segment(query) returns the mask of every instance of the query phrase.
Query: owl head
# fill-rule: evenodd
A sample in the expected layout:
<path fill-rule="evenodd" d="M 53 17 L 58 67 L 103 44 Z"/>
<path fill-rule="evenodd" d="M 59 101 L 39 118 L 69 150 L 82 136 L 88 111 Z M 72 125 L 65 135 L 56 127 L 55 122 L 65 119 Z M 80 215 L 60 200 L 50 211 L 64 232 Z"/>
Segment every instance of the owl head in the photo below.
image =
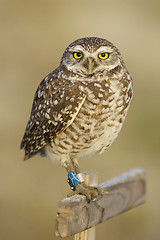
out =
<path fill-rule="evenodd" d="M 68 71 L 88 77 L 88 76 L 92 77 L 94 75 L 105 72 L 105 71 L 109 71 L 120 65 L 124 64 L 120 53 L 118 49 L 110 42 L 105 39 L 94 37 L 89 37 L 85 38 L 82 38 L 75 41 L 68 46 L 65 51 L 62 57 L 61 62 L 61 66 L 65 66 Z"/>

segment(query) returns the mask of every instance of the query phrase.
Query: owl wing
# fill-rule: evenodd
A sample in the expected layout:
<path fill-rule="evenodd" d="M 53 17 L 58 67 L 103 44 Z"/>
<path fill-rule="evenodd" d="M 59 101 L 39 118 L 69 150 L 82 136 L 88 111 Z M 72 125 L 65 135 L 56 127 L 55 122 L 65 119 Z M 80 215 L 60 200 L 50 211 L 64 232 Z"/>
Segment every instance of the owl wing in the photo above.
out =
<path fill-rule="evenodd" d="M 74 120 L 84 102 L 86 97 L 84 93 L 79 91 L 77 82 L 72 82 L 58 78 L 59 77 L 52 73 L 42 81 L 37 90 L 35 94 L 32 108 L 31 115 L 26 128 L 24 136 L 22 140 L 20 148 L 24 148 L 25 152 L 25 159 L 30 158 L 43 148 L 46 144 L 50 144 L 54 139 L 56 135 L 65 130 Z"/>

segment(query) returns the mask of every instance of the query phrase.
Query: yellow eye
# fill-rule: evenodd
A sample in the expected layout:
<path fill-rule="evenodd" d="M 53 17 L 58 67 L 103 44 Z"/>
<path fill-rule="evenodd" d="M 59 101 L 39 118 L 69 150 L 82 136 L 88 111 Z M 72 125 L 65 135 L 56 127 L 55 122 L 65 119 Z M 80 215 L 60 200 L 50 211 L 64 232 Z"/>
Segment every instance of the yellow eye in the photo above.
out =
<path fill-rule="evenodd" d="M 84 55 L 80 52 L 74 52 L 73 55 L 74 58 L 77 59 L 81 59 L 83 56 Z"/>
<path fill-rule="evenodd" d="M 108 58 L 109 57 L 109 53 L 107 53 L 103 52 L 105 53 L 101 53 L 97 56 L 101 59 L 104 60 Z"/>

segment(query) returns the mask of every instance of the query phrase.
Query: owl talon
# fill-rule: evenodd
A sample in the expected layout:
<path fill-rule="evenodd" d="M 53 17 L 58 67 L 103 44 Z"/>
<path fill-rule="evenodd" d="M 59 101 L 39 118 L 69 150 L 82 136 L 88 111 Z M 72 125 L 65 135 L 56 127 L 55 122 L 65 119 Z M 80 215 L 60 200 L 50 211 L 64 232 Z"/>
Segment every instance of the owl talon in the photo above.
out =
<path fill-rule="evenodd" d="M 68 193 L 68 197 L 73 196 L 79 194 L 86 196 L 86 199 L 88 203 L 92 201 L 98 200 L 102 195 L 103 194 L 103 190 L 99 188 L 95 187 L 88 186 L 84 183 L 79 183 L 75 186 L 75 190 L 69 194 Z"/>

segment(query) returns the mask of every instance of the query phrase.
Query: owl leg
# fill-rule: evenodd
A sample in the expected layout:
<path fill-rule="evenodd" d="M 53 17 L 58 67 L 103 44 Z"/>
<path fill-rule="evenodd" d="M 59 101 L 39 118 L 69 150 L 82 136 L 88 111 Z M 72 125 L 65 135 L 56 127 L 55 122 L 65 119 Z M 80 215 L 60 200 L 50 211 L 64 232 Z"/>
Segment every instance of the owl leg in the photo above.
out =
<path fill-rule="evenodd" d="M 78 194 L 80 194 L 86 196 L 87 201 L 89 202 L 94 199 L 98 199 L 102 194 L 103 193 L 101 189 L 96 187 L 87 186 L 84 181 L 83 178 L 82 174 L 80 173 L 79 166 L 77 159 L 72 159 L 71 161 L 70 159 L 73 169 L 72 169 L 70 165 L 68 169 L 67 167 L 66 169 L 68 173 L 68 181 L 70 185 L 73 192 L 72 192 L 67 196 L 72 196 Z M 74 171 L 71 170 L 75 169 L 74 170 Z"/>
<path fill-rule="evenodd" d="M 74 168 L 72 163 L 70 159 L 66 158 L 68 159 L 66 159 L 62 161 L 61 162 L 62 165 L 67 171 L 69 173 L 75 170 L 74 169 Z"/>
<path fill-rule="evenodd" d="M 77 159 L 71 159 L 72 164 L 76 174 L 79 174 L 80 172 L 79 165 Z"/>

